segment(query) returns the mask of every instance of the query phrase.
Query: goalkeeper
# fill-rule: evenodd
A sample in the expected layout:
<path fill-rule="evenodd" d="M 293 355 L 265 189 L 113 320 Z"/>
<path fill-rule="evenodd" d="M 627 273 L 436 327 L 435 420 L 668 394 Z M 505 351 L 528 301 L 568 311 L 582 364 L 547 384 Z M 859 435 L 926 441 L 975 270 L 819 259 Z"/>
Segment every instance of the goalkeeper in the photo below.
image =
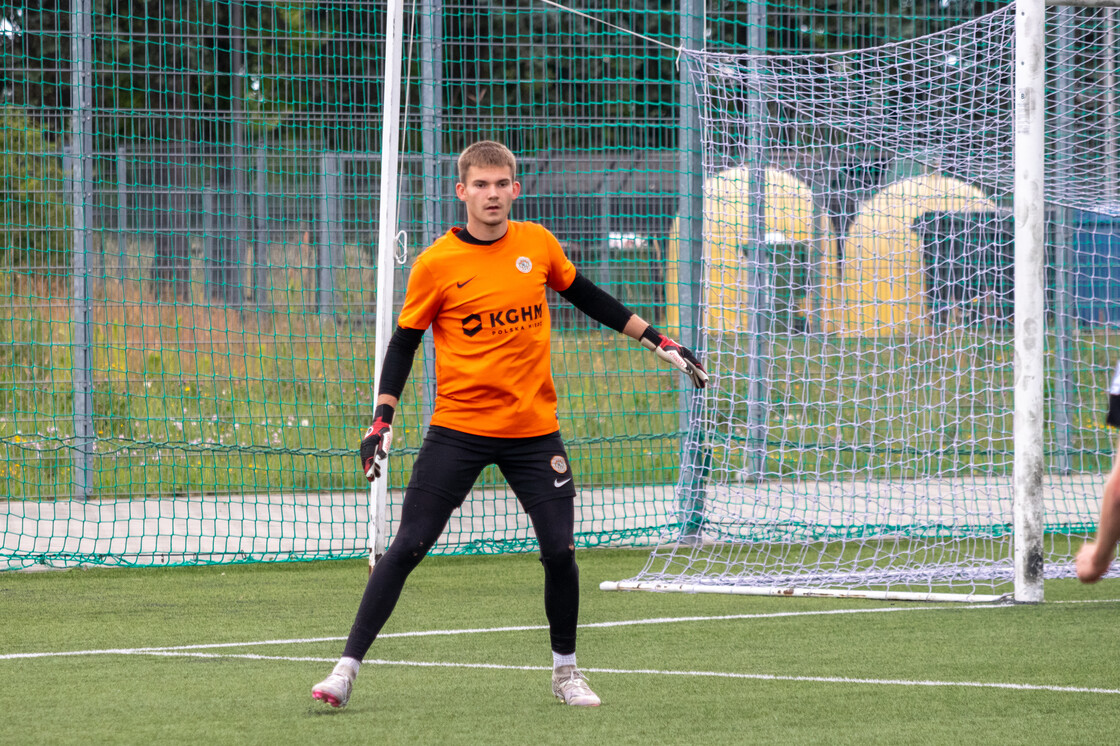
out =
<path fill-rule="evenodd" d="M 1075 566 L 1078 579 L 1086 583 L 1096 582 L 1108 571 L 1115 557 L 1117 544 L 1120 539 L 1120 441 L 1118 443 L 1111 471 L 1104 485 L 1099 519 L 1095 541 L 1085 543 L 1076 556 Z M 1118 364 L 1109 389 L 1109 407 L 1105 423 L 1115 428 L 1120 428 L 1120 364 Z"/>
<path fill-rule="evenodd" d="M 313 697 L 337 708 L 347 704 L 360 663 L 393 610 L 406 579 L 438 539 L 454 510 L 461 506 L 483 468 L 496 463 L 528 516 L 539 543 L 544 575 L 544 596 L 553 660 L 552 693 L 567 705 L 596 706 L 601 702 L 577 668 L 575 655 L 579 592 L 574 546 L 574 477 L 559 430 L 550 356 L 550 320 L 545 288 L 551 288 L 593 319 L 633 338 L 688 375 L 696 387 L 704 387 L 708 377 L 694 353 L 665 336 L 577 272 L 554 236 L 538 224 L 508 220 L 513 201 L 520 195 L 514 155 L 498 142 L 482 141 L 469 146 L 459 157 L 456 193 L 467 213 L 466 227 L 454 227 L 416 258 L 409 278 L 404 305 L 384 360 L 372 424 L 360 444 L 361 469 L 368 480 L 377 479 L 390 448 L 394 414 L 425 329 L 432 327 L 436 354 L 437 397 L 431 420 L 405 492 L 399 526 L 389 548 L 373 567 L 340 660 L 329 677 L 312 688 Z"/>

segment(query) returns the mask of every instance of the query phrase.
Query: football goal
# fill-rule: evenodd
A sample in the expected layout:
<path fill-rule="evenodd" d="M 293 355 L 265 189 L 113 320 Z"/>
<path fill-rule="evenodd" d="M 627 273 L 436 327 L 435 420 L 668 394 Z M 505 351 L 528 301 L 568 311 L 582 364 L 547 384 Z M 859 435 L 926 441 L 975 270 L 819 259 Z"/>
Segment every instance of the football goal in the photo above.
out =
<path fill-rule="evenodd" d="M 1102 422 L 1110 360 L 1101 339 L 1116 320 L 1112 223 L 1120 221 L 1117 184 L 1116 17 L 1113 8 L 1048 7 L 1037 0 L 1017 3 L 944 32 L 875 48 L 797 56 L 763 56 L 691 51 L 683 53 L 698 92 L 703 129 L 703 284 L 699 325 L 712 385 L 694 400 L 677 491 L 676 526 L 635 578 L 602 584 L 603 589 L 851 596 L 924 600 L 1041 601 L 1043 578 L 1071 575 L 1071 537 L 1092 531 L 1111 446 L 1107 432 L 1081 424 Z M 685 252 L 684 241 L 670 245 L 670 261 Z"/>

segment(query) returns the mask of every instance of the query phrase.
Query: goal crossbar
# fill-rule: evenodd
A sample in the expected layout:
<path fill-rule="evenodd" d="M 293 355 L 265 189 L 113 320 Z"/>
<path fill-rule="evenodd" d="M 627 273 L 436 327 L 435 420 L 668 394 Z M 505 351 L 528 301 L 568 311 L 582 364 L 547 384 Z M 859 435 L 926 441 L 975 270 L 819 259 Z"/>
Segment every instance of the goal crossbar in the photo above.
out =
<path fill-rule="evenodd" d="M 1045 5 L 1049 7 L 1059 7 L 1063 6 L 1068 7 L 1099 8 L 1115 8 L 1120 7 L 1120 0 L 1045 0 Z"/>

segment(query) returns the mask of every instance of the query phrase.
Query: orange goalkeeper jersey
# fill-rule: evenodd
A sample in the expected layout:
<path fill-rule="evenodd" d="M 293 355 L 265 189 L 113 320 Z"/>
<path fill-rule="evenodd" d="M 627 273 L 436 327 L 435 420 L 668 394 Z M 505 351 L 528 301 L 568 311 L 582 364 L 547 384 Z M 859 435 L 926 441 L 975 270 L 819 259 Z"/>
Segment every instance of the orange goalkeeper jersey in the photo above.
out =
<path fill-rule="evenodd" d="M 545 294 L 546 285 L 560 292 L 570 286 L 577 273 L 555 237 L 547 229 L 534 223 L 509 221 L 507 234 L 491 245 L 468 244 L 458 238 L 455 227 L 418 256 L 412 267 L 403 308 L 397 320 L 400 327 L 418 329 L 432 327 L 436 353 L 437 396 L 431 424 L 482 436 L 529 437 L 558 431 L 559 426 L 556 411 L 557 398 L 551 372 L 550 347 L 550 317 Z"/>

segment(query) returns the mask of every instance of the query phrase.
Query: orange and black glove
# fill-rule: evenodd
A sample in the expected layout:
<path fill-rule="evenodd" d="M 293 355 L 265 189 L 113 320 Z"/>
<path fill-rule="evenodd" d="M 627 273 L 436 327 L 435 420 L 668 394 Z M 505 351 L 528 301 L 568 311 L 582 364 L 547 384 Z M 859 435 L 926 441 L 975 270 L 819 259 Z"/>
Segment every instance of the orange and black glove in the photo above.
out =
<path fill-rule="evenodd" d="M 360 447 L 360 456 L 363 473 L 367 481 L 372 482 L 382 475 L 382 465 L 387 459 L 392 439 L 392 429 L 391 425 L 394 415 L 394 408 L 387 404 L 380 404 L 374 410 L 375 419 L 364 435 Z"/>
<path fill-rule="evenodd" d="M 692 381 L 696 388 L 704 388 L 708 380 L 708 376 L 699 359 L 687 348 L 659 332 L 651 325 L 644 331 L 640 341 L 643 346 L 655 352 L 657 356 L 683 371 Z"/>

